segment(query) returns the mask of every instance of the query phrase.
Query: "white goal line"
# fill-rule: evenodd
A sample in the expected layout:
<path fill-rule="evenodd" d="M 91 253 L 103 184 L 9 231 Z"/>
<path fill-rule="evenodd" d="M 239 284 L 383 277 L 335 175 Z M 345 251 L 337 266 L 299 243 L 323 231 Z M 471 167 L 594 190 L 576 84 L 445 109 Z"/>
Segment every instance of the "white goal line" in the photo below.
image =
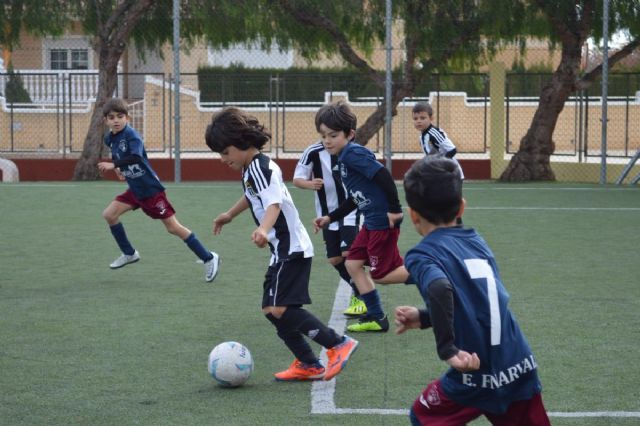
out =
<path fill-rule="evenodd" d="M 329 381 L 317 381 L 313 382 L 311 390 L 311 414 L 330 415 L 355 414 L 373 415 L 395 415 L 408 416 L 409 410 L 405 409 L 354 408 L 336 408 L 334 399 L 336 380 L 335 378 Z M 328 325 L 337 332 L 343 334 L 346 327 L 346 319 L 342 313 L 348 306 L 351 294 L 351 289 L 345 281 L 340 280 L 336 293 L 330 319 Z M 640 411 L 634 411 L 630 412 L 624 411 L 595 411 L 591 412 L 548 412 L 549 417 L 578 418 L 591 418 L 595 417 L 606 418 L 640 418 Z M 326 363 L 326 351 L 324 348 L 321 354 L 322 361 Z"/>

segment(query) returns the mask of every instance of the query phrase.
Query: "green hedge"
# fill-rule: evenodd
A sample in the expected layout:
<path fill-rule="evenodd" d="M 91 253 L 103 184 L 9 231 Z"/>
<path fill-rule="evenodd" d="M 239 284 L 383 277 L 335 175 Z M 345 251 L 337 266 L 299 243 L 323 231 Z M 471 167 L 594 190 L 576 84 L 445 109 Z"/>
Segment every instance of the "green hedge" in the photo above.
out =
<path fill-rule="evenodd" d="M 349 93 L 349 98 L 353 100 L 366 98 L 383 100 L 385 88 L 380 88 L 358 71 L 347 69 L 331 69 L 327 70 L 294 68 L 285 70 L 279 69 L 252 69 L 240 67 L 225 68 L 215 67 L 207 67 L 198 69 L 198 80 L 201 93 L 201 102 L 216 102 L 220 103 L 284 101 L 293 102 L 323 102 L 325 92 L 345 91 Z M 432 75 L 416 88 L 416 97 L 427 97 L 430 91 L 456 91 L 467 92 L 469 96 L 483 96 L 487 92 L 488 77 L 484 74 L 452 74 L 448 75 Z M 394 80 L 399 77 L 399 72 L 394 72 Z"/>

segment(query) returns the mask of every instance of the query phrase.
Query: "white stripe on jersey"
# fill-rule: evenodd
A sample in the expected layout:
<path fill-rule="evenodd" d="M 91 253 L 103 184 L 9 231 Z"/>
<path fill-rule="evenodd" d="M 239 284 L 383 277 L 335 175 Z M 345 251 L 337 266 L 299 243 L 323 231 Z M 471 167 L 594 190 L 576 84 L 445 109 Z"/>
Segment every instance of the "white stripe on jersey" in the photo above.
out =
<path fill-rule="evenodd" d="M 250 163 L 249 168 L 255 184 L 256 184 L 256 188 L 255 188 L 258 193 L 262 192 L 262 191 L 269 186 L 267 180 L 259 166 L 258 162 L 254 160 Z"/>
<path fill-rule="evenodd" d="M 331 155 L 326 151 L 322 142 L 317 142 L 307 147 L 303 153 L 294 172 L 294 178 L 300 178 L 308 180 L 312 178 L 323 178 L 323 191 L 315 191 L 315 207 L 317 216 L 323 216 L 322 204 L 325 203 L 328 210 L 327 214 L 339 207 L 340 203 L 339 190 L 342 195 L 342 199 L 349 199 L 348 192 L 341 181 L 336 182 L 333 175 Z M 342 224 L 349 226 L 355 226 L 357 222 L 356 211 L 353 211 L 343 219 Z M 313 174 L 314 166 L 317 167 L 316 161 L 319 161 L 322 175 L 317 177 Z M 327 229 L 331 230 L 339 230 L 339 222 L 332 222 Z"/>

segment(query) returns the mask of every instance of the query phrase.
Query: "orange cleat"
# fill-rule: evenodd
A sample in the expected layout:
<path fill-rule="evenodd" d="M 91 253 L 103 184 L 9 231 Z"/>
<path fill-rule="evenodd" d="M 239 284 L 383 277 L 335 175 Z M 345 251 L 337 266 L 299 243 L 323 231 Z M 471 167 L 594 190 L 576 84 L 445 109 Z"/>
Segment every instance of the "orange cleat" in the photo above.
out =
<path fill-rule="evenodd" d="M 324 380 L 326 381 L 330 380 L 342 371 L 351 355 L 356 349 L 359 343 L 358 341 L 345 335 L 342 343 L 338 344 L 332 348 L 327 350 L 327 356 L 328 360 L 327 365 L 327 369 L 324 375 Z"/>
<path fill-rule="evenodd" d="M 317 380 L 322 379 L 325 373 L 325 369 L 320 362 L 313 364 L 307 364 L 295 359 L 289 367 L 288 369 L 274 374 L 276 381 L 296 381 Z"/>

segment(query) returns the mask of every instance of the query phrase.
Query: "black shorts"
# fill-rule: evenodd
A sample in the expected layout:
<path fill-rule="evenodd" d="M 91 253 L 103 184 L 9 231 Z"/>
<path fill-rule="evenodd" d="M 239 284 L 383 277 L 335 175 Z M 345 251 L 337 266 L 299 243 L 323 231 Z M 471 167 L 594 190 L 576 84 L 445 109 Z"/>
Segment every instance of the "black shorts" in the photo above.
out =
<path fill-rule="evenodd" d="M 343 226 L 336 230 L 323 229 L 323 237 L 326 249 L 327 258 L 341 257 L 343 252 L 348 251 L 358 232 L 358 226 Z"/>
<path fill-rule="evenodd" d="M 270 265 L 266 273 L 263 288 L 262 308 L 270 306 L 290 306 L 310 304 L 311 300 L 309 294 L 309 284 L 312 260 L 312 256 L 308 258 L 298 257 Z"/>

